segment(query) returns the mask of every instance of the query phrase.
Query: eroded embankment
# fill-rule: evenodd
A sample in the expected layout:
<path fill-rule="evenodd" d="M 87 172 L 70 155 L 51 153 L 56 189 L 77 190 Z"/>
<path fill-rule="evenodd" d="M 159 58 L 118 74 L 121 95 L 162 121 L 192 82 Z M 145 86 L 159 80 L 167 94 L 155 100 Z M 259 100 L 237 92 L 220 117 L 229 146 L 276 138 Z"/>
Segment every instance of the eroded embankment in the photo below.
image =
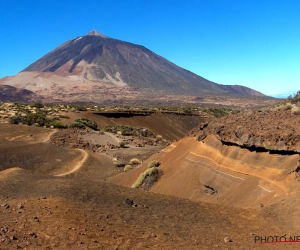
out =
<path fill-rule="evenodd" d="M 289 155 L 275 154 L 271 154 L 268 152 L 258 152 L 231 145 L 226 145 L 219 140 L 213 135 L 209 135 L 202 141 L 197 141 L 195 137 L 187 137 L 156 154 L 135 169 L 116 177 L 111 181 L 127 186 L 131 186 L 138 177 L 147 167 L 148 161 L 157 159 L 161 162 L 162 176 L 152 187 L 151 191 L 174 196 L 187 198 L 196 201 L 203 201 L 231 206 L 248 207 L 260 207 L 274 203 L 290 192 L 290 187 L 293 182 L 296 174 L 292 172 L 296 168 L 299 158 L 298 154 Z"/>

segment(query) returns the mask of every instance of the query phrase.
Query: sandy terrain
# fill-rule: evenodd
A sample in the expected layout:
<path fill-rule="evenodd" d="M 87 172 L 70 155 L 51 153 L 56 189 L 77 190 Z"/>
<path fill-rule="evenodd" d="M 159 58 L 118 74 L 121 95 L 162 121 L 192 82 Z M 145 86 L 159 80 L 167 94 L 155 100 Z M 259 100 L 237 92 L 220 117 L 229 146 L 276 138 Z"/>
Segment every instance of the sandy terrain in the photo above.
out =
<path fill-rule="evenodd" d="M 281 243 L 266 245 L 254 241 L 254 236 L 297 235 L 299 227 L 296 219 L 299 215 L 298 208 L 299 179 L 294 171 L 299 159 L 299 155 L 283 155 L 252 151 L 234 146 L 222 144 L 216 135 L 210 134 L 202 141 L 198 141 L 196 136 L 188 136 L 164 148 L 146 146 L 142 148 L 130 147 L 122 149 L 107 149 L 104 153 L 93 149 L 93 145 L 104 142 L 117 143 L 120 138 L 108 133 L 103 135 L 89 130 L 82 133 L 66 130 L 56 131 L 49 129 L 17 125 L 1 124 L 0 129 L 0 193 L 1 222 L 0 227 L 0 249 L 184 249 L 260 249 L 269 247 L 271 249 L 297 249 L 297 243 Z M 130 187 L 152 160 L 159 160 L 164 174 L 152 187 L 150 192 Z M 128 162 L 130 158 L 137 157 L 144 161 L 126 173 L 112 164 L 112 156 Z M 73 145 L 88 145 L 83 148 Z M 57 145 L 59 140 L 64 147 Z M 56 144 L 51 143 L 55 137 Z"/>

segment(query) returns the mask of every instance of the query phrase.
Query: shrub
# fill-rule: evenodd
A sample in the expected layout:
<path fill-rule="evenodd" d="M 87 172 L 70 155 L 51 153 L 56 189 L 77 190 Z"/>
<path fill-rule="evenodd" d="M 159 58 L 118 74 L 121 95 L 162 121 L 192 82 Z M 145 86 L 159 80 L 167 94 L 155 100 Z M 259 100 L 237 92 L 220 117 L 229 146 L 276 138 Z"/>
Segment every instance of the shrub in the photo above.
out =
<path fill-rule="evenodd" d="M 297 93 L 292 96 L 292 95 L 289 96 L 285 101 L 285 102 L 289 102 L 295 104 L 300 102 L 300 91 L 297 92 Z"/>
<path fill-rule="evenodd" d="M 117 133 L 126 136 L 141 136 L 146 137 L 153 136 L 153 132 L 146 128 L 140 127 L 121 126 L 107 126 L 102 129 L 106 132 L 117 134 Z"/>
<path fill-rule="evenodd" d="M 145 172 L 141 174 L 137 180 L 132 186 L 132 188 L 142 188 L 146 190 L 149 190 L 154 183 L 155 182 L 160 178 L 163 173 L 161 169 L 155 168 L 150 168 L 145 171 Z"/>
<path fill-rule="evenodd" d="M 230 113 L 235 114 L 241 113 L 240 112 L 240 110 L 234 110 Z"/>
<path fill-rule="evenodd" d="M 132 169 L 133 167 L 130 165 L 126 165 L 123 170 L 125 172 L 126 172 Z"/>
<path fill-rule="evenodd" d="M 36 103 L 30 106 L 33 107 L 38 108 L 39 109 L 44 107 L 45 106 L 41 103 L 40 102 Z"/>
<path fill-rule="evenodd" d="M 128 143 L 124 141 L 120 141 L 122 142 L 119 142 L 120 147 L 122 148 L 126 148 L 126 146 Z"/>
<path fill-rule="evenodd" d="M 49 127 L 53 126 L 53 128 L 67 128 L 68 126 L 63 124 L 62 122 L 55 120 L 53 121 L 52 121 L 47 124 L 47 127 Z"/>
<path fill-rule="evenodd" d="M 162 140 L 164 138 L 160 135 L 157 135 L 156 138 L 158 140 Z"/>
<path fill-rule="evenodd" d="M 292 113 L 296 115 L 300 115 L 300 108 L 299 107 L 295 107 L 292 109 Z"/>
<path fill-rule="evenodd" d="M 87 111 L 87 108 L 84 106 L 79 106 L 75 108 L 79 111 Z"/>
<path fill-rule="evenodd" d="M 94 130 L 98 130 L 98 126 L 96 122 L 86 118 L 79 118 L 75 119 L 76 122 L 81 123 L 90 128 Z"/>
<path fill-rule="evenodd" d="M 36 124 L 39 126 L 44 126 L 49 127 L 53 126 L 55 128 L 66 128 L 67 126 L 63 124 L 63 123 L 59 121 L 59 118 L 47 118 L 45 112 L 38 112 L 36 113 L 31 113 L 24 117 L 19 116 L 19 115 L 11 117 L 10 122 L 10 123 L 15 124 L 21 123 L 24 124 L 31 126 L 31 125 Z"/>
<path fill-rule="evenodd" d="M 118 167 L 124 167 L 125 165 L 125 164 L 116 158 L 113 158 L 113 164 L 117 166 Z"/>
<path fill-rule="evenodd" d="M 121 134 L 125 136 L 129 136 L 134 135 L 134 131 L 133 128 L 129 127 L 126 127 L 124 126 L 121 132 Z"/>
<path fill-rule="evenodd" d="M 184 107 L 182 110 L 183 112 L 187 114 L 191 114 L 192 112 L 191 107 Z"/>
<path fill-rule="evenodd" d="M 70 117 L 65 115 L 59 115 L 59 119 L 60 118 L 70 119 Z"/>
<path fill-rule="evenodd" d="M 223 108 L 216 108 L 210 107 L 203 110 L 203 111 L 216 117 L 219 118 L 228 114 L 231 110 Z"/>
<path fill-rule="evenodd" d="M 156 160 L 151 161 L 148 165 L 148 168 L 152 168 L 157 167 L 160 165 L 160 162 Z"/>
<path fill-rule="evenodd" d="M 140 164 L 141 162 L 139 159 L 135 158 L 134 158 L 130 160 L 129 164 L 132 165 L 136 164 Z"/>
<path fill-rule="evenodd" d="M 292 104 L 290 104 L 288 103 L 285 108 L 284 110 L 291 110 L 293 108 Z"/>
<path fill-rule="evenodd" d="M 24 118 L 18 115 L 16 116 L 12 116 L 10 119 L 10 123 L 13 124 L 17 124 L 22 123 L 23 119 Z"/>
<path fill-rule="evenodd" d="M 46 118 L 46 113 L 44 112 L 38 112 L 36 113 L 28 114 L 26 118 L 25 118 L 23 123 L 24 123 L 28 125 L 34 125 L 32 124 L 36 123 L 40 126 L 46 126 L 49 121 L 50 120 Z"/>
<path fill-rule="evenodd" d="M 81 129 L 85 129 L 85 125 L 81 123 L 73 123 L 69 125 L 69 128 L 76 128 Z"/>
<path fill-rule="evenodd" d="M 146 128 L 139 128 L 139 130 L 137 131 L 139 131 L 141 136 L 145 137 L 149 137 L 154 135 L 153 132 Z"/>

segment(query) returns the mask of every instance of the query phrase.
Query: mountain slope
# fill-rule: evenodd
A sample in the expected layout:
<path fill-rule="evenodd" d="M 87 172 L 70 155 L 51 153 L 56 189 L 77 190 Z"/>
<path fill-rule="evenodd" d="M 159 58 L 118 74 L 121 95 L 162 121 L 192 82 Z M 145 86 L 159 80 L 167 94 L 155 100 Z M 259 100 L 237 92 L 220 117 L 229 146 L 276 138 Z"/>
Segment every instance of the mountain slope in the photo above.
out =
<path fill-rule="evenodd" d="M 72 40 L 66 42 L 26 68 L 23 71 L 53 72 L 58 75 L 63 76 L 67 76 L 76 75 L 87 81 L 103 81 L 108 82 L 115 86 L 122 87 L 128 86 L 143 91 L 160 91 L 169 94 L 220 95 L 264 96 L 260 93 L 242 86 L 220 85 L 209 81 L 172 63 L 142 46 L 106 37 L 96 31 L 92 31 L 85 36 L 78 37 Z"/>

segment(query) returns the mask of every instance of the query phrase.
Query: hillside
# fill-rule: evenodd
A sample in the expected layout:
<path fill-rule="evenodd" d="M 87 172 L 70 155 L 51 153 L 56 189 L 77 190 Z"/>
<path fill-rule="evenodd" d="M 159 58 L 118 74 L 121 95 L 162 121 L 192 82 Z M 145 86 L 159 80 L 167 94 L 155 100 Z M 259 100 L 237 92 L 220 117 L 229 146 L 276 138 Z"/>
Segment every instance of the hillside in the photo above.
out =
<path fill-rule="evenodd" d="M 300 229 L 298 223 L 292 219 L 299 216 L 298 207 L 300 203 L 298 196 L 299 190 L 299 145 L 298 126 L 300 118 L 294 107 L 286 110 L 286 105 L 262 110 L 245 112 L 227 116 L 206 123 L 202 123 L 190 132 L 189 136 L 173 143 L 151 157 L 133 170 L 111 177 L 110 182 L 132 187 L 148 168 L 148 164 L 153 160 L 161 162 L 159 167 L 163 174 L 158 180 L 150 185 L 150 192 L 164 194 L 189 199 L 196 202 L 205 202 L 233 207 L 253 208 L 263 215 L 270 214 L 282 227 L 287 226 L 294 230 Z M 149 185 L 150 179 L 145 179 Z M 287 212 L 291 217 L 285 217 Z"/>

